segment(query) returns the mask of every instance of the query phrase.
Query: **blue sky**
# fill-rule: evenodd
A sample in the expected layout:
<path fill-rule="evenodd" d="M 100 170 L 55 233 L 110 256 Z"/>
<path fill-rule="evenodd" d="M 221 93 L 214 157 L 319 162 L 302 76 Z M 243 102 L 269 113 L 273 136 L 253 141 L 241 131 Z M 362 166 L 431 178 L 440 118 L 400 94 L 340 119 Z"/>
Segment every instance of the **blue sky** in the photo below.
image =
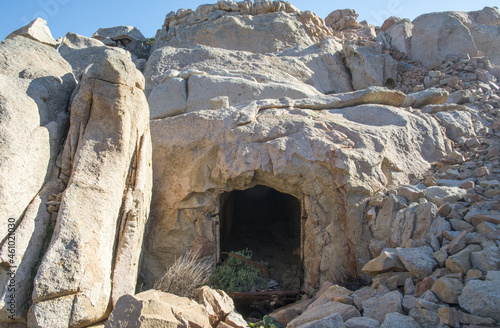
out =
<path fill-rule="evenodd" d="M 146 37 L 153 37 L 157 29 L 161 28 L 165 15 L 180 8 L 189 8 L 194 9 L 198 6 L 205 3 L 215 3 L 217 0 L 186 0 L 182 1 L 162 0 L 119 0 L 2 0 L 2 9 L 0 13 L 0 40 L 4 39 L 8 34 L 39 16 L 46 19 L 55 39 L 70 31 L 90 37 L 99 27 L 108 27 L 120 25 L 132 25 L 138 27 Z M 358 0 L 344 1 L 310 0 L 296 0 L 291 2 L 301 10 L 311 10 L 324 19 L 332 11 L 338 9 L 353 8 L 360 15 L 359 20 L 366 20 L 373 25 L 381 25 L 385 18 L 392 15 L 404 18 L 414 19 L 420 14 L 435 11 L 457 10 L 462 11 L 480 10 L 485 6 L 499 6 L 498 0 L 445 0 L 441 1 L 431 0 L 386 0 L 378 1 Z"/>

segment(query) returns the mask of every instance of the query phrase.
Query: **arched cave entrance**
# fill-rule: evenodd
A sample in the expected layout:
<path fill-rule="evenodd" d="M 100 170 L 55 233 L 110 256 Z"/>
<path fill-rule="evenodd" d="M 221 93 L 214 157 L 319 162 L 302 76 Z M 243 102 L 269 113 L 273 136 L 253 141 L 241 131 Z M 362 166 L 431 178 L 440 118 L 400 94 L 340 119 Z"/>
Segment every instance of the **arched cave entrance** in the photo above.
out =
<path fill-rule="evenodd" d="M 301 205 L 298 199 L 290 195 L 262 185 L 258 185 L 252 188 L 223 193 L 221 197 L 220 226 L 220 252 L 232 252 L 247 249 L 253 252 L 253 260 L 267 262 L 270 278 L 278 282 L 281 289 L 298 289 L 302 286 L 303 272 L 301 250 Z"/>

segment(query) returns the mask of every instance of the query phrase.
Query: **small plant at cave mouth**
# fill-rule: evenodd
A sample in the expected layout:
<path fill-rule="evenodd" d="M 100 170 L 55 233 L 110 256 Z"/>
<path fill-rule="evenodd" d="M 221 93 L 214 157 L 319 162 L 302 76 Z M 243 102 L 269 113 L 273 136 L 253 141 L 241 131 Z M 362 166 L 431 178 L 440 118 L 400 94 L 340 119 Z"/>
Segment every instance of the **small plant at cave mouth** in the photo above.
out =
<path fill-rule="evenodd" d="M 230 256 L 221 264 L 216 266 L 211 277 L 211 284 L 213 288 L 221 289 L 227 292 L 245 292 L 249 291 L 255 287 L 257 289 L 263 289 L 265 285 L 266 280 L 262 272 L 257 268 L 245 261 L 236 257 Z M 246 249 L 244 250 L 232 253 L 243 257 L 250 260 L 253 252 Z M 265 263 L 261 263 L 259 264 L 266 265 Z"/>
<path fill-rule="evenodd" d="M 211 273 L 212 267 L 211 263 L 200 259 L 198 254 L 187 253 L 176 260 L 172 266 L 168 269 L 164 276 L 155 282 L 154 289 L 184 297 L 194 299 L 197 289 L 208 283 Z"/>

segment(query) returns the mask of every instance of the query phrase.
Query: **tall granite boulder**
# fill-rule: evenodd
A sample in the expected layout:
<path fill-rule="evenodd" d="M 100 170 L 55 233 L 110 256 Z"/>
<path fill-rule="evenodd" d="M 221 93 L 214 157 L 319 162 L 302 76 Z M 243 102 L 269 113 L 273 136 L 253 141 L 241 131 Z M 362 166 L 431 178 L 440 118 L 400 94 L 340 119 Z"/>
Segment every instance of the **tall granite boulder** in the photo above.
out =
<path fill-rule="evenodd" d="M 25 305 L 29 300 L 32 287 L 33 275 L 45 244 L 50 241 L 51 224 L 55 221 L 54 210 L 48 208 L 49 199 L 52 195 L 60 193 L 65 186 L 57 178 L 60 165 L 56 161 L 68 124 L 69 116 L 67 111 L 71 95 L 76 85 L 70 66 L 52 47 L 24 36 L 12 36 L 0 43 L 0 213 L 0 241 L 0 322 L 13 322 L 24 321 L 26 317 Z M 12 300 L 11 276 L 9 272 L 11 267 L 15 269 L 15 292 L 16 302 L 14 308 L 7 302 Z"/>
<path fill-rule="evenodd" d="M 110 50 L 96 60 L 85 72 L 71 107 L 71 123 L 62 157 L 61 176 L 68 184 L 62 196 L 53 238 L 42 260 L 34 281 L 33 302 L 28 315 L 28 325 L 39 327 L 80 327 L 97 322 L 107 317 L 110 307 L 123 293 L 134 293 L 144 225 L 147 218 L 151 189 L 151 149 L 147 103 L 142 91 L 144 86 L 133 63 L 118 52 Z"/>

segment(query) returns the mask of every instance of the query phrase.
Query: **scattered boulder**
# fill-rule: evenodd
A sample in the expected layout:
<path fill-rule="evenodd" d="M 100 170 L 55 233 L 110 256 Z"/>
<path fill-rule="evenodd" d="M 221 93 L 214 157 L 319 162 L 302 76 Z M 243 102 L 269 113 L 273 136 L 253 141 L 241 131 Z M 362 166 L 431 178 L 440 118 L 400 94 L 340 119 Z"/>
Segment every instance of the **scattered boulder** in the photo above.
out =
<path fill-rule="evenodd" d="M 395 249 L 384 249 L 380 255 L 376 258 L 368 262 L 362 269 L 363 272 L 373 275 L 390 271 L 405 271 L 406 269 L 399 259 L 397 253 Z"/>
<path fill-rule="evenodd" d="M 414 107 L 418 108 L 429 105 L 438 104 L 444 103 L 447 99 L 449 94 L 446 90 L 434 88 L 429 88 L 429 89 L 413 93 L 408 94 L 405 100 L 402 105 L 404 107 Z"/>
<path fill-rule="evenodd" d="M 376 320 L 371 318 L 365 317 L 354 317 L 344 322 L 345 323 L 345 327 L 348 328 L 378 328 L 380 327 L 380 323 Z"/>
<path fill-rule="evenodd" d="M 495 271 L 500 270 L 500 248 L 495 246 L 490 246 L 478 252 L 471 252 L 471 263 L 473 267 L 479 269 L 483 274 L 487 274 L 488 271 Z"/>
<path fill-rule="evenodd" d="M 384 322 L 387 315 L 394 312 L 403 313 L 402 308 L 402 304 L 403 297 L 400 292 L 396 290 L 388 293 L 380 297 L 374 297 L 367 300 L 363 303 L 363 316 L 371 318 L 376 320 L 380 322 Z"/>
<path fill-rule="evenodd" d="M 457 201 L 463 198 L 467 194 L 466 190 L 456 187 L 433 186 L 427 188 L 423 191 L 425 196 L 429 201 L 433 203 L 439 207 L 447 203 L 452 203 Z"/>
<path fill-rule="evenodd" d="M 115 306 L 106 323 L 105 328 L 133 327 L 156 326 L 160 325 L 164 327 L 177 326 L 184 326 L 208 328 L 212 327 L 208 319 L 208 314 L 205 308 L 196 302 L 183 297 L 154 290 L 150 290 L 138 294 L 134 296 L 130 295 L 124 295 L 119 298 Z"/>
<path fill-rule="evenodd" d="M 433 271 L 437 264 L 433 256 L 433 251 L 431 247 L 427 246 L 412 248 L 397 248 L 399 258 L 406 268 L 415 278 L 422 279 L 430 275 Z"/>
<path fill-rule="evenodd" d="M 45 20 L 39 17 L 38 17 L 27 25 L 9 34 L 6 39 L 12 38 L 16 36 L 22 36 L 36 41 L 52 47 L 56 46 L 56 41 L 54 40 Z"/>
<path fill-rule="evenodd" d="M 449 55 L 453 56 L 457 56 L 461 58 L 474 57 L 479 54 L 469 30 L 463 23 L 457 15 L 451 12 L 443 12 L 441 13 L 435 13 L 425 14 L 418 17 L 413 21 L 413 25 L 411 45 L 411 57 L 421 62 L 427 67 L 432 68 L 441 64 Z"/>
<path fill-rule="evenodd" d="M 386 318 L 380 327 L 381 328 L 397 328 L 402 327 L 415 328 L 419 328 L 420 326 L 414 319 L 408 316 L 402 314 L 398 312 L 393 312 L 395 313 L 390 313 L 386 315 Z"/>
<path fill-rule="evenodd" d="M 445 277 L 441 277 L 434 283 L 431 290 L 441 301 L 450 304 L 458 304 L 458 298 L 462 292 L 463 284 L 457 279 Z"/>
<path fill-rule="evenodd" d="M 440 112 L 436 114 L 439 118 L 441 120 L 441 124 L 446 128 L 446 133 L 447 137 L 454 141 L 458 143 L 463 143 L 470 138 L 476 136 L 476 134 L 473 123 L 472 124 L 471 114 L 465 111 L 452 111 L 450 112 Z"/>
<path fill-rule="evenodd" d="M 497 322 L 500 322 L 500 313 L 498 309 L 500 306 L 500 284 L 496 281 L 469 280 L 466 284 L 461 295 L 460 294 L 459 301 L 460 307 L 470 313 L 484 317 L 493 319 Z"/>
<path fill-rule="evenodd" d="M 143 43 L 147 40 L 137 27 L 129 26 L 115 26 L 117 27 L 104 28 L 100 28 L 91 36 L 98 40 L 102 40 L 106 38 L 109 38 L 114 41 L 128 40 L 129 42 L 138 41 Z"/>
<path fill-rule="evenodd" d="M 408 19 L 404 19 L 394 23 L 386 32 L 386 36 L 387 34 L 391 46 L 395 48 L 402 53 L 411 54 L 411 41 L 412 35 L 413 25 Z"/>
<path fill-rule="evenodd" d="M 302 327 L 307 327 L 308 324 L 316 321 L 323 320 L 328 321 L 332 320 L 331 315 L 339 315 L 344 322 L 354 317 L 359 317 L 361 316 L 358 310 L 354 306 L 345 304 L 338 302 L 328 302 L 321 305 L 315 306 L 311 306 L 299 316 L 288 324 L 287 327 L 293 328 Z"/>

